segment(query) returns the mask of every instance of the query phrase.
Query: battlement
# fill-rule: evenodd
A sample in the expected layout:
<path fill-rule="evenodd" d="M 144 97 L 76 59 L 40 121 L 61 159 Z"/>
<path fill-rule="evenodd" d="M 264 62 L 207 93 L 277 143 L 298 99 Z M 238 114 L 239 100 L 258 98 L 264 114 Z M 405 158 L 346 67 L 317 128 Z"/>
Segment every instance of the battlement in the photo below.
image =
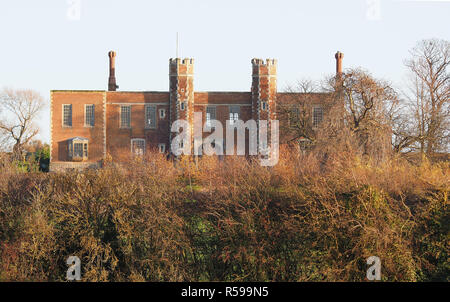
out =
<path fill-rule="evenodd" d="M 276 66 L 277 64 L 277 60 L 275 59 L 267 59 L 265 60 L 257 58 L 253 58 L 251 61 L 252 65 L 259 65 Z"/>
<path fill-rule="evenodd" d="M 171 65 L 193 65 L 194 63 L 194 59 L 192 58 L 183 58 L 185 59 L 177 58 L 170 58 L 169 61 Z"/>

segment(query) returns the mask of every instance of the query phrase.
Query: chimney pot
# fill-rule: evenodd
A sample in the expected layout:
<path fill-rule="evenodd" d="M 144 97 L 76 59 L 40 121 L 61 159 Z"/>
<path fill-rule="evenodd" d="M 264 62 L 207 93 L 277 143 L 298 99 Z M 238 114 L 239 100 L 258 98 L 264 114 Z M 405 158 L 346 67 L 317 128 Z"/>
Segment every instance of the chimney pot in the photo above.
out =
<path fill-rule="evenodd" d="M 339 51 L 337 51 L 335 55 L 336 63 L 336 73 L 339 77 L 340 76 L 342 75 L 342 62 L 344 55 L 344 54 Z"/>
<path fill-rule="evenodd" d="M 108 91 L 117 91 L 115 90 L 119 87 L 116 83 L 115 72 L 115 61 L 116 53 L 115 51 L 111 51 L 108 53 L 109 59 L 109 72 L 108 87 Z"/>

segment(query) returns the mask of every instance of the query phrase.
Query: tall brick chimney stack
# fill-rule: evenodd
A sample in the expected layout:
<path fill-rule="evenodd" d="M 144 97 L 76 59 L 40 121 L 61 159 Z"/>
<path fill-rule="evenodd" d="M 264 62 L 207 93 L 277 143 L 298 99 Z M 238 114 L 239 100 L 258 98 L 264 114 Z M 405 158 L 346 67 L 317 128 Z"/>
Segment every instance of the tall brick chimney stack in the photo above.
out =
<path fill-rule="evenodd" d="M 344 83 L 342 75 L 343 75 L 342 62 L 344 55 L 344 54 L 338 51 L 337 51 L 335 55 L 336 63 L 336 68 L 335 89 L 336 93 L 337 91 L 337 96 L 338 100 L 340 100 L 342 106 L 343 112 L 345 111 L 344 106 L 345 106 L 344 93 L 343 94 Z M 345 121 L 344 120 L 344 117 L 342 116 L 341 122 Z"/>
<path fill-rule="evenodd" d="M 111 51 L 108 53 L 109 59 L 109 67 L 110 69 L 109 74 L 108 87 L 108 91 L 116 91 L 117 87 L 118 88 L 120 87 L 116 84 L 115 71 L 115 61 L 116 53 L 115 51 Z"/>
<path fill-rule="evenodd" d="M 335 55 L 336 61 L 336 75 L 339 77 L 343 76 L 342 75 L 342 62 L 344 55 L 344 54 L 338 51 L 337 52 Z"/>

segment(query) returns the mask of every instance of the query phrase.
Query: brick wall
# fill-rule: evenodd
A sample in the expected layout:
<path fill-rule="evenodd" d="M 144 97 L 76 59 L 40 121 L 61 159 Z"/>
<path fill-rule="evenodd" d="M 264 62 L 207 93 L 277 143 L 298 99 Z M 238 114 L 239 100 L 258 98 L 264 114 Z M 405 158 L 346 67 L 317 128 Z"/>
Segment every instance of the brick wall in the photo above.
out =
<path fill-rule="evenodd" d="M 277 119 L 277 103 L 289 103 L 292 95 L 277 93 L 277 60 L 252 59 L 252 86 L 250 92 L 194 92 L 194 59 L 176 59 L 169 60 L 169 92 L 86 91 L 51 91 L 51 163 L 63 163 L 69 161 L 67 140 L 77 136 L 87 138 L 89 142 L 89 156 L 88 163 L 99 163 L 107 153 L 114 157 L 122 155 L 129 156 L 131 151 L 131 140 L 138 138 L 146 139 L 146 150 L 157 149 L 159 144 L 166 144 L 166 151 L 170 151 L 171 134 L 170 129 L 172 122 L 178 119 L 185 119 L 193 126 L 194 112 L 202 112 L 203 125 L 206 120 L 206 108 L 213 105 L 216 110 L 216 118 L 223 124 L 224 138 L 226 138 L 226 128 L 231 106 L 238 106 L 240 110 L 239 118 L 245 122 L 251 119 L 258 121 L 262 120 Z M 146 105 L 156 105 L 156 125 L 154 129 L 146 129 L 145 118 L 145 111 Z M 122 105 L 131 105 L 131 127 L 126 129 L 120 127 L 120 109 Z M 85 127 L 85 104 L 95 104 L 95 127 Z M 63 104 L 72 104 L 72 128 L 62 127 L 63 110 Z M 319 94 L 304 97 L 304 101 L 311 101 L 311 105 L 320 103 L 326 98 Z M 186 102 L 186 110 L 180 110 L 180 102 Z M 159 113 L 160 108 L 165 110 L 165 117 L 161 118 Z M 263 102 L 268 106 L 266 110 L 261 107 Z M 211 133 L 203 133 L 204 139 Z M 248 148 L 248 137 L 245 142 Z M 295 94 L 301 98 L 303 94 Z"/>
<path fill-rule="evenodd" d="M 216 119 L 221 122 L 223 126 L 224 136 L 225 138 L 225 131 L 226 123 L 229 118 L 230 106 L 240 106 L 240 117 L 244 122 L 252 118 L 251 99 L 251 93 L 241 92 L 197 92 L 194 94 L 195 98 L 195 112 L 202 112 L 202 119 L 203 125 L 206 121 L 206 108 L 209 106 L 216 108 Z M 203 137 L 207 137 L 210 133 L 203 133 Z"/>
<path fill-rule="evenodd" d="M 169 141 L 169 92 L 107 92 L 107 115 L 106 142 L 107 152 L 114 157 L 126 154 L 130 154 L 131 150 L 131 139 L 138 138 L 142 138 L 146 139 L 146 150 L 156 149 L 160 143 L 165 143 L 167 148 Z M 145 124 L 145 105 L 156 105 L 156 129 L 146 129 Z M 127 129 L 120 128 L 120 111 L 121 105 L 131 105 L 131 128 Z M 167 112 L 165 118 L 160 118 L 159 113 L 159 109 L 163 109 Z"/>
<path fill-rule="evenodd" d="M 104 153 L 104 102 L 105 92 L 99 91 L 51 91 L 51 162 L 63 162 L 68 161 L 68 151 L 67 140 L 77 136 L 89 139 L 89 157 L 88 162 L 97 162 L 103 159 Z M 94 127 L 85 127 L 85 104 L 93 104 L 95 109 L 95 123 Z M 63 127 L 63 104 L 72 104 L 72 127 Z"/>

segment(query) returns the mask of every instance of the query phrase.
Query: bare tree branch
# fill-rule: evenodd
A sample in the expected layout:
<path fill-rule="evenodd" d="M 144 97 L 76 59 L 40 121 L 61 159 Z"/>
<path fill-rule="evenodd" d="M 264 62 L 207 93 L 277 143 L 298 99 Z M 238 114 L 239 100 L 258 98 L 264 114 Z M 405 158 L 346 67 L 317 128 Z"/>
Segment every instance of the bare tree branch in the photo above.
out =
<path fill-rule="evenodd" d="M 418 149 L 421 153 L 430 155 L 440 151 L 448 151 L 450 142 L 449 135 L 450 124 L 449 120 L 450 114 L 450 74 L 448 70 L 450 63 L 450 42 L 445 40 L 430 39 L 421 41 L 410 51 L 411 57 L 404 63 L 410 71 L 411 75 L 410 85 L 411 89 L 407 96 L 412 113 L 413 111 L 414 130 L 410 135 L 415 137 L 415 144 L 414 148 Z"/>
<path fill-rule="evenodd" d="M 1 115 L 0 124 L 0 135 L 2 138 L 2 149 L 11 149 L 16 156 L 21 156 L 24 146 L 30 142 L 39 132 L 39 130 L 35 123 L 36 118 L 45 105 L 45 100 L 38 92 L 31 90 L 25 90 L 6 88 L 0 93 L 0 111 Z"/>

